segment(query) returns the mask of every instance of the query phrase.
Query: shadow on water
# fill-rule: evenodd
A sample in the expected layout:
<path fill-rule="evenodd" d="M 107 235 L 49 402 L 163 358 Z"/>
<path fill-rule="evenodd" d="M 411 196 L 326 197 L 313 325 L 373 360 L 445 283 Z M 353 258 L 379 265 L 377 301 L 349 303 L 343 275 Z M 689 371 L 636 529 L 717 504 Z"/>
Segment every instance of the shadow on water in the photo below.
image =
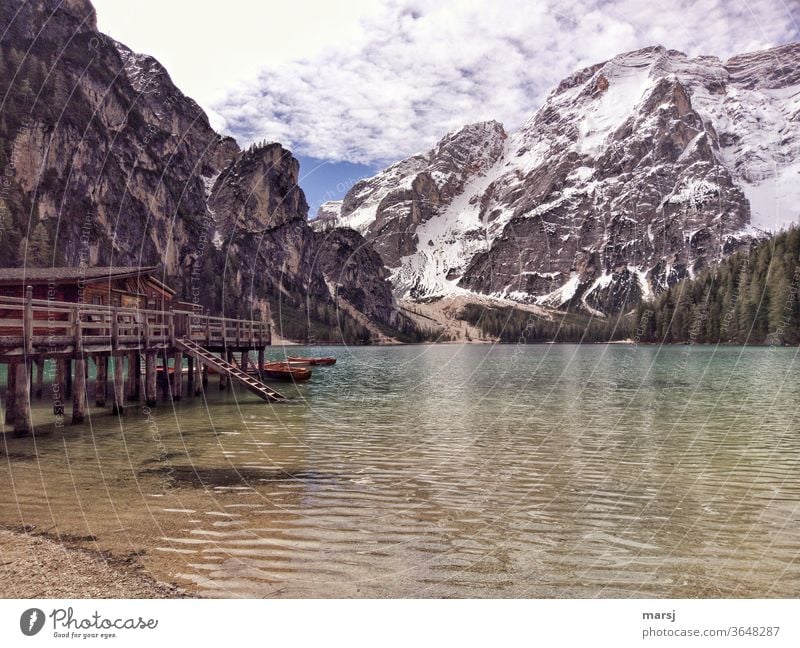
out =
<path fill-rule="evenodd" d="M 138 476 L 157 476 L 175 486 L 188 486 L 198 488 L 239 486 L 246 486 L 285 481 L 298 481 L 306 483 L 317 483 L 334 481 L 336 475 L 305 470 L 274 470 L 251 468 L 207 468 L 191 466 L 170 466 L 158 468 L 145 469 L 138 472 Z"/>

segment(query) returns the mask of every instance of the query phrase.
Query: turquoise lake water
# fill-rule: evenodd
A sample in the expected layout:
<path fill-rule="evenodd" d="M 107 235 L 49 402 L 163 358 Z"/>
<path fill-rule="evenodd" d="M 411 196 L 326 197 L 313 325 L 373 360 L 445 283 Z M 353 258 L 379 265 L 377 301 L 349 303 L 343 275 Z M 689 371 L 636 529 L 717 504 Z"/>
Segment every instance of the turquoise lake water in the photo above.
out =
<path fill-rule="evenodd" d="M 35 408 L 36 438 L 5 438 L 0 449 L 0 523 L 83 537 L 85 546 L 125 554 L 136 551 L 151 574 L 205 596 L 362 597 L 737 597 L 795 597 L 800 591 L 800 386 L 797 348 L 597 345 L 438 345 L 424 346 L 289 349 L 289 353 L 336 355 L 336 366 L 316 369 L 309 384 L 282 387 L 293 401 L 272 406 L 241 390 L 221 392 L 213 375 L 205 397 L 161 404 L 151 411 L 137 403 L 121 418 L 95 408 L 87 425 L 53 429 L 47 391 Z"/>

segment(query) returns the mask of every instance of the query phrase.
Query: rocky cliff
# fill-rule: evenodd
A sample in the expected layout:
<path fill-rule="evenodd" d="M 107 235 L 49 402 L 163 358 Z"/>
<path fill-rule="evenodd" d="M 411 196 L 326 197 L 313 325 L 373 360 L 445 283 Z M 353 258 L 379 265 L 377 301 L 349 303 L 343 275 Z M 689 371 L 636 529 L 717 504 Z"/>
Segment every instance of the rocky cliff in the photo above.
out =
<path fill-rule="evenodd" d="M 97 31 L 94 9 L 87 0 L 43 0 L 39 2 L 5 1 L 0 8 L 0 179 L 0 252 L 4 265 L 162 265 L 165 280 L 177 288 L 184 299 L 233 314 L 271 313 L 276 320 L 283 313 L 289 337 L 305 337 L 310 331 L 321 340 L 336 327 L 335 299 L 316 260 L 316 239 L 307 222 L 307 202 L 297 183 L 299 164 L 280 144 L 261 145 L 242 152 L 234 140 L 215 133 L 202 109 L 174 85 L 165 69 L 154 58 L 137 53 Z M 369 300 L 374 314 L 392 312 L 391 296 L 380 290 Z M 342 291 L 359 291 L 372 284 L 364 270 L 350 286 L 342 276 Z M 362 326 L 350 321 L 349 338 L 364 339 Z M 374 279 L 379 287 L 383 274 L 382 267 Z"/>
<path fill-rule="evenodd" d="M 169 277 L 180 278 L 195 256 L 193 243 L 202 235 L 205 210 L 204 176 L 212 176 L 239 151 L 236 143 L 213 132 L 201 108 L 173 85 L 166 71 L 152 58 L 137 55 L 96 30 L 94 11 L 89 2 L 5 2 L 0 9 L 1 50 L 0 95 L 5 98 L 0 110 L 0 163 L 4 167 L 3 210 L 4 225 L 3 254 L 6 263 L 61 264 L 105 264 L 162 263 Z"/>
<path fill-rule="evenodd" d="M 405 328 L 405 323 L 396 312 L 387 273 L 379 256 L 365 239 L 353 230 L 338 227 L 324 234 L 315 234 L 307 220 L 308 207 L 304 194 L 297 184 L 299 169 L 298 161 L 278 143 L 256 145 L 234 158 L 209 185 L 208 205 L 215 229 L 213 240 L 224 263 L 218 275 L 231 277 L 232 281 L 223 282 L 222 291 L 228 286 L 225 301 L 229 310 L 239 304 L 283 314 L 286 337 L 298 337 L 294 331 L 307 319 L 307 329 L 315 321 L 346 334 L 345 339 L 362 339 L 366 334 L 364 321 Z M 366 317 L 365 321 L 352 319 L 353 309 Z M 319 338 L 325 331 L 318 331 L 315 337 Z M 341 309 L 343 300 L 349 308 Z"/>
<path fill-rule="evenodd" d="M 340 204 L 326 204 L 321 227 L 334 223 L 353 226 L 375 244 L 390 269 L 396 293 L 409 298 L 478 293 L 602 314 L 629 308 L 643 296 L 658 292 L 784 224 L 799 221 L 800 193 L 800 45 L 795 44 L 721 61 L 713 57 L 690 58 L 679 52 L 651 46 L 581 70 L 561 82 L 527 123 L 509 137 L 496 122 L 473 124 L 444 138 L 432 151 L 406 159 L 353 187 Z"/>
<path fill-rule="evenodd" d="M 389 274 L 384 265 L 381 257 L 367 241 L 357 231 L 346 228 L 336 228 L 325 232 L 316 232 L 315 237 L 316 263 L 321 270 L 329 287 L 338 300 L 343 300 L 362 313 L 371 321 L 404 329 L 408 327 L 394 308 Z"/>

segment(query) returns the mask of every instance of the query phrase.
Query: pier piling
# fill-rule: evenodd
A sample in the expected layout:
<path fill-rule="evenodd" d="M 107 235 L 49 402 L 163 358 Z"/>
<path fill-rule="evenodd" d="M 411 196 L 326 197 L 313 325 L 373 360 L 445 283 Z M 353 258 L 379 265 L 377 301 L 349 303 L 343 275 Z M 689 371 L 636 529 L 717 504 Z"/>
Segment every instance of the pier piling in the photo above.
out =
<path fill-rule="evenodd" d="M 109 356 L 105 355 L 95 355 L 96 370 L 95 387 L 95 402 L 98 407 L 104 407 L 107 399 L 108 371 Z"/>
<path fill-rule="evenodd" d="M 147 351 L 145 358 L 145 400 L 148 407 L 155 407 L 157 403 L 156 386 L 156 355 L 155 351 Z"/>
<path fill-rule="evenodd" d="M 16 390 L 16 365 L 10 362 L 7 366 L 7 384 L 5 410 L 5 423 L 11 425 L 15 424 L 15 413 L 14 402 Z"/>
<path fill-rule="evenodd" d="M 82 357 L 74 359 L 74 374 L 72 390 L 73 406 L 72 423 L 80 423 L 84 421 L 86 409 L 86 360 Z"/>
<path fill-rule="evenodd" d="M 180 350 L 173 353 L 173 363 L 174 369 L 172 377 L 172 397 L 174 401 L 178 401 L 182 398 L 183 384 L 183 354 Z"/>
<path fill-rule="evenodd" d="M 169 354 L 165 349 L 161 355 L 162 369 L 160 383 L 162 398 L 163 401 L 169 401 L 171 398 L 171 380 L 169 374 Z"/>
<path fill-rule="evenodd" d="M 30 394 L 30 385 L 29 376 L 30 364 L 24 360 L 15 364 L 14 369 L 15 377 L 13 406 L 14 414 L 14 434 L 17 436 L 29 435 L 32 430 Z"/>
<path fill-rule="evenodd" d="M 120 415 L 124 413 L 124 394 L 125 390 L 124 379 L 124 356 L 115 356 L 113 359 L 114 368 L 113 389 L 113 394 L 114 400 L 111 413 Z"/>
<path fill-rule="evenodd" d="M 187 358 L 187 365 L 188 369 L 187 376 L 187 396 L 195 396 L 195 364 L 194 359 L 190 354 Z"/>
<path fill-rule="evenodd" d="M 33 298 L 33 291 L 29 286 L 21 296 L 0 295 L 2 310 L 9 313 L 5 321 L 0 360 L 7 368 L 4 416 L 7 426 L 20 436 L 34 432 L 31 399 L 44 397 L 45 382 L 52 383 L 52 401 L 46 404 L 58 418 L 55 426 L 60 427 L 71 399 L 73 424 L 86 420 L 91 398 L 92 409 L 110 405 L 113 413 L 123 414 L 126 403 L 144 399 L 150 407 L 156 406 L 160 379 L 165 398 L 178 401 L 188 392 L 191 397 L 203 394 L 208 385 L 209 365 L 218 373 L 222 390 L 237 382 L 266 400 L 283 400 L 282 396 L 256 384 L 257 380 L 246 373 L 256 359 L 248 357 L 251 351 L 257 353 L 259 365 L 263 364 L 265 347 L 270 337 L 269 323 L 233 319 L 174 309 L 152 308 L 139 302 L 133 307 Z M 95 364 L 94 386 L 90 384 L 89 361 Z M 184 356 L 188 367 L 186 386 L 183 381 Z M 55 362 L 51 372 L 47 362 Z"/>

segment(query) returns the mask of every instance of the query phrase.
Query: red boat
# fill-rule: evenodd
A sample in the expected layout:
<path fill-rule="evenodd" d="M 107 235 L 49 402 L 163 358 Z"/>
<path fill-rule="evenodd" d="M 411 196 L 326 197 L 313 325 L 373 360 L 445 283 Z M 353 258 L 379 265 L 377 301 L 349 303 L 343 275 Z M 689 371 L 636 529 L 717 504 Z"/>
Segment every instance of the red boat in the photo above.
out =
<path fill-rule="evenodd" d="M 336 357 L 294 357 L 290 356 L 286 359 L 291 362 L 297 362 L 306 363 L 313 366 L 328 366 L 336 363 Z"/>
<path fill-rule="evenodd" d="M 281 380 L 298 382 L 307 380 L 311 378 L 312 373 L 310 368 L 293 365 L 287 362 L 271 362 L 263 364 L 262 372 L 265 377 L 276 380 Z"/>

